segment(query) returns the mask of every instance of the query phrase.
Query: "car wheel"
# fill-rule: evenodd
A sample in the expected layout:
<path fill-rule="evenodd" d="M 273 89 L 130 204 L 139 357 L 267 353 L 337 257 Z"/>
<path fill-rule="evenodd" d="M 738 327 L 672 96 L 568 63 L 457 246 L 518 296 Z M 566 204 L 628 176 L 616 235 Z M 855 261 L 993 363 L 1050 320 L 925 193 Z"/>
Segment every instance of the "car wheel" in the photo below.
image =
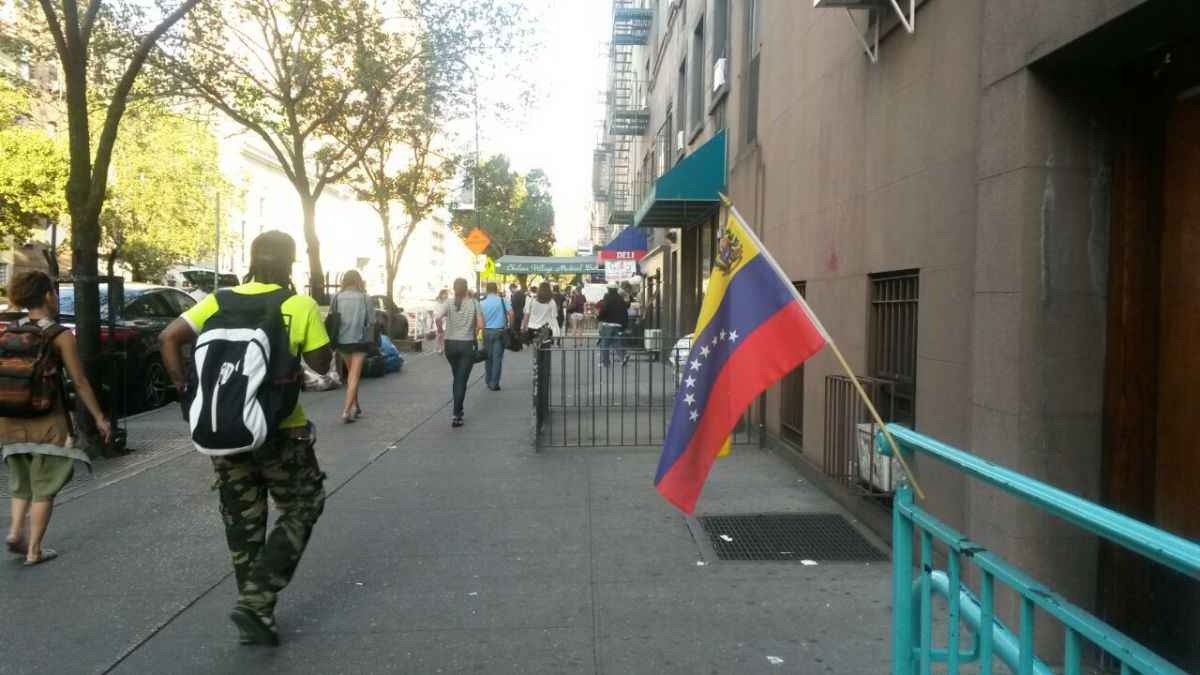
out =
<path fill-rule="evenodd" d="M 142 376 L 142 391 L 141 410 L 147 410 L 156 409 L 167 404 L 170 400 L 174 387 L 161 360 L 154 358 L 148 362 Z"/>

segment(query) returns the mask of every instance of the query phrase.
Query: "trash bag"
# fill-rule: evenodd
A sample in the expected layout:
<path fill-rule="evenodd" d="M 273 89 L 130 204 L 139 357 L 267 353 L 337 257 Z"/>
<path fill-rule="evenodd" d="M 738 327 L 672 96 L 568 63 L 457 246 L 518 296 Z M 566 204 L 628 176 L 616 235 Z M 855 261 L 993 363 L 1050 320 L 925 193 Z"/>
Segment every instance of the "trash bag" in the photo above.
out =
<path fill-rule="evenodd" d="M 400 372 L 403 366 L 404 360 L 399 350 L 388 336 L 381 336 L 379 342 L 380 352 L 384 360 L 385 366 L 385 372 L 390 373 Z"/>
<path fill-rule="evenodd" d="M 324 375 L 319 374 L 301 359 L 303 370 L 304 386 L 304 390 L 309 391 L 325 391 L 340 388 L 341 384 L 341 378 L 337 367 L 331 367 L 328 373 Z"/>
<path fill-rule="evenodd" d="M 368 354 L 364 362 L 362 376 L 365 378 L 377 378 L 382 377 L 387 373 L 385 357 L 381 354 Z"/>

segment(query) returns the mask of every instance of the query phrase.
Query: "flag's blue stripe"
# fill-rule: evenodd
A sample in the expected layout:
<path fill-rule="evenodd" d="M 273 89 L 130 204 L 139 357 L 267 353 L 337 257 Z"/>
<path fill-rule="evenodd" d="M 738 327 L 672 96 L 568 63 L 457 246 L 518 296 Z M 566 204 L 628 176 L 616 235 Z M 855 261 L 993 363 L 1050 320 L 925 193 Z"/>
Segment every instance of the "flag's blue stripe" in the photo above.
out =
<path fill-rule="evenodd" d="M 701 335 L 695 337 L 689 359 L 682 367 L 682 373 L 672 416 L 656 476 L 656 484 L 685 450 L 700 420 L 692 422 L 688 413 L 693 410 L 702 414 L 707 405 L 711 387 L 733 353 L 755 329 L 789 303 L 795 301 L 792 289 L 778 274 L 766 259 L 760 255 L 745 265 L 731 278 L 717 311 Z M 719 339 L 721 331 L 738 331 L 737 342 Z M 690 406 L 684 401 L 689 392 L 696 399 Z M 711 350 L 707 358 L 701 357 L 701 349 L 706 346 Z M 695 378 L 694 386 L 689 388 L 685 382 L 689 376 Z M 694 359 L 701 363 L 699 370 L 693 370 L 691 364 Z M 713 337 L 718 337 L 717 344 L 713 344 Z"/>

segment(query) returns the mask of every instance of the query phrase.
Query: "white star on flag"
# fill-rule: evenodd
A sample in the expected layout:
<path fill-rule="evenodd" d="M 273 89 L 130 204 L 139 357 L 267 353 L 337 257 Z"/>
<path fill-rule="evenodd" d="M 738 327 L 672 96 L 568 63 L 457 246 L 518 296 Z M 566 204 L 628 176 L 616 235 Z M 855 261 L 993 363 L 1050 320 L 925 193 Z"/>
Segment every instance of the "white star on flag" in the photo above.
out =
<path fill-rule="evenodd" d="M 715 345 L 719 342 L 719 339 L 715 334 L 712 339 L 712 344 Z"/>
<path fill-rule="evenodd" d="M 699 414 L 699 413 L 694 410 L 690 412 L 689 416 L 690 420 L 694 422 L 698 420 Z"/>
<path fill-rule="evenodd" d="M 699 370 L 701 365 L 699 361 L 694 359 L 691 363 L 691 369 L 694 370 Z"/>
<path fill-rule="evenodd" d="M 695 403 L 695 397 L 691 394 L 690 393 L 685 396 L 685 401 L 689 406 Z"/>
<path fill-rule="evenodd" d="M 708 346 L 702 346 L 700 352 L 702 356 L 702 357 L 706 357 L 710 354 L 710 350 Z"/>
<path fill-rule="evenodd" d="M 695 378 L 689 376 L 686 380 L 685 382 L 687 387 L 690 388 L 694 387 L 696 381 Z"/>
<path fill-rule="evenodd" d="M 721 340 L 725 340 L 727 336 L 726 330 L 722 330 L 719 335 Z"/>
<path fill-rule="evenodd" d="M 739 337 L 737 331 L 732 331 L 729 335 L 729 339 L 731 342 L 735 342 L 738 338 Z"/>

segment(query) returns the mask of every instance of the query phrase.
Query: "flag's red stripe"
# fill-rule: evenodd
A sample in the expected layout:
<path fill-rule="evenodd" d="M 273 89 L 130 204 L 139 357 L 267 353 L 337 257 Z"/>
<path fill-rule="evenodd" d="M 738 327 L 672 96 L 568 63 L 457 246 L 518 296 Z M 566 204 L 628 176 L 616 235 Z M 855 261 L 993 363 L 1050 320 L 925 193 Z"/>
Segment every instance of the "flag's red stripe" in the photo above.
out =
<path fill-rule="evenodd" d="M 767 388 L 813 355 L 826 344 L 820 333 L 797 303 L 789 303 L 751 333 L 728 360 L 712 387 L 708 405 L 697 422 L 697 427 L 686 448 L 658 483 L 657 488 L 666 499 L 686 513 L 692 513 L 705 481 L 721 447 L 750 403 Z"/>

